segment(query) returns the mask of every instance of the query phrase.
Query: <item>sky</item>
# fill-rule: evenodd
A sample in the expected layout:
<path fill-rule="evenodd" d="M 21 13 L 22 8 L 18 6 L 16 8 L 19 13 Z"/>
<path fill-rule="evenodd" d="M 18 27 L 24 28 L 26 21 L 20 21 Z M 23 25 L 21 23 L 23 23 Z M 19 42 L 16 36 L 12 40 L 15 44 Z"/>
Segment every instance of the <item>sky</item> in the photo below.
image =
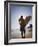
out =
<path fill-rule="evenodd" d="M 32 6 L 24 6 L 14 5 L 10 5 L 10 10 L 11 8 L 10 12 L 11 10 L 11 29 L 16 29 L 20 28 L 19 22 L 18 21 L 21 16 L 21 15 L 25 17 L 30 15 L 31 17 L 32 15 Z M 31 19 L 29 23 L 32 23 Z"/>

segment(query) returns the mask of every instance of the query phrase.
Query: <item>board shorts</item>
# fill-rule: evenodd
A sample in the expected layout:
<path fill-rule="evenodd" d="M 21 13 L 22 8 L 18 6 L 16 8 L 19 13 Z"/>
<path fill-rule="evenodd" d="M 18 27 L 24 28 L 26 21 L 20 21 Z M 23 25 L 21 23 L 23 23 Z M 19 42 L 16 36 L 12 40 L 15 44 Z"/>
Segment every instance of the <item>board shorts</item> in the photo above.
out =
<path fill-rule="evenodd" d="M 20 29 L 20 31 L 25 31 L 25 26 L 21 26 Z"/>

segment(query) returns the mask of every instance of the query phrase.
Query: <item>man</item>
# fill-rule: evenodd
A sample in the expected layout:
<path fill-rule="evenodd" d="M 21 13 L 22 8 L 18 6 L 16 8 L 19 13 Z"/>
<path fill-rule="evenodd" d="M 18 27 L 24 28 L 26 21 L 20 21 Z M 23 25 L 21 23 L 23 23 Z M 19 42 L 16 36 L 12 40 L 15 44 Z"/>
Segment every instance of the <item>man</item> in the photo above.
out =
<path fill-rule="evenodd" d="M 23 16 L 21 16 L 19 20 L 20 28 L 22 38 L 25 38 L 25 19 L 24 21 Z M 24 33 L 24 37 L 23 35 Z"/>

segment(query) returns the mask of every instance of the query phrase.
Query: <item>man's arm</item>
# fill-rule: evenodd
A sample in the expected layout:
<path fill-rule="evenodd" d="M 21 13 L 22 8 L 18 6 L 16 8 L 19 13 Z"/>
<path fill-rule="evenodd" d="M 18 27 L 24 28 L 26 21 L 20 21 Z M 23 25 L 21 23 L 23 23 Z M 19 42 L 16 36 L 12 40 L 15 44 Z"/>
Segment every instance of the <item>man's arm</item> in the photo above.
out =
<path fill-rule="evenodd" d="M 20 25 L 20 19 L 18 20 L 19 22 Z"/>
<path fill-rule="evenodd" d="M 19 24 L 21 24 L 21 19 L 17 20 L 19 21 Z"/>

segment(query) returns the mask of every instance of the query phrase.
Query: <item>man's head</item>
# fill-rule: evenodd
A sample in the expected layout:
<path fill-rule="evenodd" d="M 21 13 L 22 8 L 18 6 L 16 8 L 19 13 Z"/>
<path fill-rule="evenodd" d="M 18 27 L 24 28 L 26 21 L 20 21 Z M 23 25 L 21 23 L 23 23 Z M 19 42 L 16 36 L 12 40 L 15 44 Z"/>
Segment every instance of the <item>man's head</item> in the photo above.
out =
<path fill-rule="evenodd" d="M 23 18 L 23 16 L 20 17 Z"/>

